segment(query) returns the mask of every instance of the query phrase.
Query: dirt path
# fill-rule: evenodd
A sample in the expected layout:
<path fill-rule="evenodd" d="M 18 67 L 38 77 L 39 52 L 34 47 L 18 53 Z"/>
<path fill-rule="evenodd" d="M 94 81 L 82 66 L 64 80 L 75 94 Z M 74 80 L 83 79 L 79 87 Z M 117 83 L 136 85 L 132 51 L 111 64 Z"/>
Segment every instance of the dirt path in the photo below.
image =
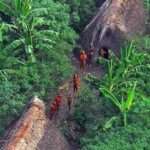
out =
<path fill-rule="evenodd" d="M 60 131 L 56 126 L 54 123 L 55 122 L 49 121 L 47 118 L 47 122 L 45 128 L 45 133 L 43 137 L 39 143 L 38 142 L 37 150 L 70 150 L 70 146 L 67 141 L 64 137 Z"/>
<path fill-rule="evenodd" d="M 47 119 L 45 129 L 45 133 L 43 137 L 39 143 L 37 147 L 37 150 L 70 150 L 74 149 L 72 147 L 61 132 L 59 128 L 60 127 L 62 122 L 67 119 L 67 118 L 73 111 L 73 109 L 70 112 L 67 103 L 67 99 L 68 93 L 72 95 L 72 100 L 76 99 L 75 98 L 75 96 L 73 92 L 73 88 L 71 80 L 67 80 L 61 87 L 66 86 L 65 89 L 63 89 L 61 93 L 62 97 L 63 100 L 59 110 L 57 114 L 56 113 L 53 119 L 54 120 L 49 120 L 48 116 L 47 114 Z M 73 100 L 72 107 L 73 108 L 74 102 Z"/>
<path fill-rule="evenodd" d="M 73 91 L 73 88 L 72 79 L 71 79 L 67 81 L 59 88 L 61 88 L 63 89 L 61 93 L 63 100 L 62 104 L 59 111 L 51 122 L 48 118 L 47 116 L 47 122 L 45 128 L 45 133 L 38 145 L 37 150 L 79 150 L 79 146 L 70 144 L 71 142 L 66 140 L 66 139 L 62 133 L 61 132 L 59 128 L 65 119 L 66 120 L 74 111 L 74 107 L 76 100 L 76 96 Z M 85 72 L 83 73 L 80 72 L 78 60 L 73 56 L 72 57 L 72 62 L 76 69 L 76 72 L 78 72 L 83 83 L 83 79 L 86 74 L 91 73 L 99 77 L 102 71 L 97 65 L 93 65 L 89 67 L 87 67 Z M 72 104 L 72 108 L 70 112 L 67 105 L 67 98 L 68 94 L 71 94 L 72 96 L 73 103 Z M 63 88 L 64 86 L 64 90 Z"/>

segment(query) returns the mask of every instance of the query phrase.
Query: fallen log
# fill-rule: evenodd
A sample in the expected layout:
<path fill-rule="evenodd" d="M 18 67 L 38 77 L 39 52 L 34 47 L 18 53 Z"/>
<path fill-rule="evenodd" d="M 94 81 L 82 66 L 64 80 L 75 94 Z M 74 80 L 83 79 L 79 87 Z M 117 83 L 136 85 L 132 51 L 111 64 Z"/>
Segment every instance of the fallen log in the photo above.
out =
<path fill-rule="evenodd" d="M 145 29 L 145 14 L 143 4 L 141 0 L 106 0 L 103 4 L 99 9 L 96 16 L 92 19 L 92 20 L 85 28 L 82 34 L 81 35 L 81 44 L 83 48 L 87 50 L 87 49 L 94 48 L 97 50 L 103 47 L 110 49 L 114 50 L 113 51 L 118 53 L 119 50 L 122 44 L 125 39 L 131 39 L 135 36 L 143 33 Z"/>

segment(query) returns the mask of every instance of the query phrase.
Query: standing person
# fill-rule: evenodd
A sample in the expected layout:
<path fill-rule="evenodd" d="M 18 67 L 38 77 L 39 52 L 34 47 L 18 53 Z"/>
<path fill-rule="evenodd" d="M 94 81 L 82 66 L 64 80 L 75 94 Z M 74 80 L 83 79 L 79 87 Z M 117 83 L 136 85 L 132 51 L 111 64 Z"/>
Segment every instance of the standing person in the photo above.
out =
<path fill-rule="evenodd" d="M 55 100 L 54 103 L 53 101 L 50 107 L 50 120 L 52 120 L 54 116 L 57 111 L 57 104 Z"/>
<path fill-rule="evenodd" d="M 88 66 L 92 64 L 92 61 L 94 53 L 94 49 L 91 48 L 87 53 L 87 62 Z"/>
<path fill-rule="evenodd" d="M 57 95 L 54 99 L 54 100 L 51 105 L 50 108 L 50 119 L 51 121 L 54 115 L 54 113 L 55 115 L 57 111 L 58 112 L 61 104 L 62 102 L 62 96 L 61 95 Z"/>
<path fill-rule="evenodd" d="M 99 50 L 99 54 L 100 56 L 106 58 L 104 59 L 109 59 L 109 53 L 107 48 L 104 47 Z"/>
<path fill-rule="evenodd" d="M 57 111 L 58 111 L 62 102 L 62 96 L 61 95 L 57 95 L 54 100 L 56 103 L 57 107 Z"/>
<path fill-rule="evenodd" d="M 78 91 L 80 86 L 80 78 L 78 74 L 74 74 L 73 79 L 73 87 L 74 93 Z"/>
<path fill-rule="evenodd" d="M 85 67 L 87 59 L 87 55 L 83 49 L 80 53 L 80 58 L 79 56 L 80 64 L 80 68 L 81 70 L 85 70 Z"/>
<path fill-rule="evenodd" d="M 67 97 L 67 101 L 69 112 L 71 109 L 72 101 L 72 97 L 70 93 Z"/>

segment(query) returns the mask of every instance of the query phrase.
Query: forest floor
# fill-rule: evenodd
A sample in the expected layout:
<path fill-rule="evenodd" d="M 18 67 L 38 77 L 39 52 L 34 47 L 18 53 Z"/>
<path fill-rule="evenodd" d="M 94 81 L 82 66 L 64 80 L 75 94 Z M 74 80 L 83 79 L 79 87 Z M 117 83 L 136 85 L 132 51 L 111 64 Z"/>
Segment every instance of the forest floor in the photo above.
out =
<path fill-rule="evenodd" d="M 61 92 L 61 94 L 63 101 L 60 108 L 58 112 L 54 117 L 53 120 L 49 120 L 48 116 L 47 114 L 47 119 L 45 129 L 45 133 L 38 145 L 37 150 L 78 150 L 80 149 L 79 145 L 72 140 L 77 133 L 76 132 L 76 123 L 75 125 L 74 121 L 67 121 L 70 116 L 71 118 L 74 111 L 74 107 L 77 100 L 76 95 L 77 97 L 77 94 L 73 92 L 73 86 L 72 79 L 69 80 L 64 82 L 65 83 L 61 86 L 67 87 Z M 76 69 L 75 72 L 79 73 L 81 81 L 81 85 L 83 84 L 85 75 L 89 73 L 93 74 L 97 76 L 103 75 L 102 74 L 102 70 L 98 65 L 97 67 L 96 63 L 88 67 L 87 67 L 85 71 L 81 73 L 79 66 L 79 63 L 76 57 L 73 56 L 71 57 L 73 65 Z M 61 131 L 61 127 L 63 123 L 64 124 L 65 120 L 67 123 L 67 125 L 69 129 L 70 133 L 69 134 L 73 137 L 67 139 L 63 134 Z M 67 98 L 68 94 L 72 96 L 72 105 L 71 110 L 70 112 L 68 106 L 67 102 Z M 48 107 L 50 106 L 49 104 Z"/>

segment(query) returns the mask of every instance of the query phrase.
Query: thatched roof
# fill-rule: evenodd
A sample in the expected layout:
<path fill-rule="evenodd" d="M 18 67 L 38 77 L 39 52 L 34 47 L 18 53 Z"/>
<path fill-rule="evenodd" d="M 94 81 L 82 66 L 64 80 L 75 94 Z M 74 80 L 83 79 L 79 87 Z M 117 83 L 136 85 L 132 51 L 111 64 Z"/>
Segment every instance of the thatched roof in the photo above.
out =
<path fill-rule="evenodd" d="M 145 28 L 144 25 L 145 21 L 144 17 L 145 15 L 143 5 L 141 1 L 142 0 L 106 0 L 103 4 L 99 9 L 96 16 L 92 19 L 92 20 L 85 28 L 81 36 L 81 43 L 84 49 L 88 49 L 91 47 L 98 49 L 104 46 L 113 50 L 119 50 L 120 46 L 121 46 L 122 42 L 125 38 L 129 39 L 133 37 L 138 34 L 142 34 L 143 33 Z"/>
<path fill-rule="evenodd" d="M 1 150 L 69 150 L 70 146 L 64 136 L 59 129 L 55 123 L 55 120 L 54 122 L 49 120 L 49 119 L 46 115 L 44 102 L 36 97 L 34 97 L 31 101 L 26 107 L 23 114 L 22 115 L 15 125 L 10 129 L 10 131 L 5 139 L 5 143 L 3 145 L 0 149 Z"/>
<path fill-rule="evenodd" d="M 44 133 L 45 120 L 45 106 L 43 102 L 37 98 L 35 97 L 27 107 L 25 111 L 18 122 L 16 124 L 10 132 L 7 138 L 7 140 L 2 149 L 3 150 L 25 150 L 36 149 L 36 147 L 42 137 Z"/>

